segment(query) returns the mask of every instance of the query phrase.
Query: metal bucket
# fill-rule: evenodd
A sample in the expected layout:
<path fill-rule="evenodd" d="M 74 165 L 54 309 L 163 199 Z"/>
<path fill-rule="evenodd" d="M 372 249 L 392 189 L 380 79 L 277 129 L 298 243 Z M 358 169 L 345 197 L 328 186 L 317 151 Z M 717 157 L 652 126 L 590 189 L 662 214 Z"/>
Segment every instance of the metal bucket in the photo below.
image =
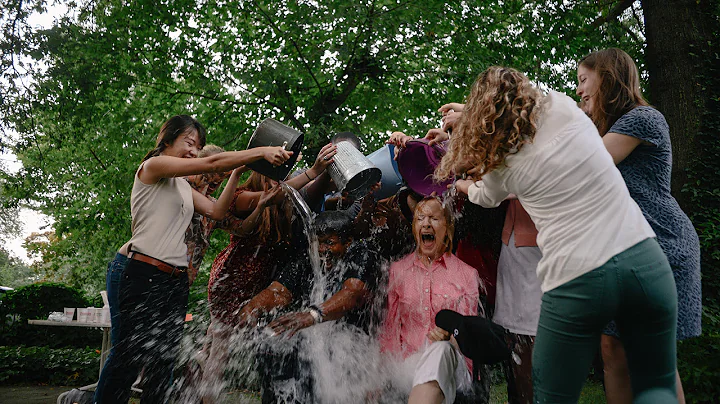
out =
<path fill-rule="evenodd" d="M 382 176 L 381 170 L 375 167 L 370 160 L 366 157 L 349 142 L 346 141 L 336 142 L 337 152 L 333 159 L 333 163 L 326 169 L 340 192 L 347 192 L 350 197 L 355 198 L 363 196 L 368 192 L 370 187 L 381 180 Z"/>
<path fill-rule="evenodd" d="M 277 181 L 282 181 L 287 177 L 298 158 L 303 145 L 304 135 L 300 132 L 273 119 L 267 117 L 255 130 L 249 142 L 247 149 L 266 146 L 283 146 L 286 150 L 294 152 L 290 158 L 283 164 L 279 166 L 274 166 L 269 162 L 263 159 L 254 162 L 247 165 L 250 169 Z"/>
<path fill-rule="evenodd" d="M 402 187 L 403 180 L 399 172 L 397 163 L 394 159 L 394 145 L 388 144 L 379 149 L 367 156 L 367 157 L 375 166 L 381 170 L 382 174 L 381 185 L 381 189 L 375 193 L 377 199 L 382 199 L 387 198 L 395 194 Z"/>

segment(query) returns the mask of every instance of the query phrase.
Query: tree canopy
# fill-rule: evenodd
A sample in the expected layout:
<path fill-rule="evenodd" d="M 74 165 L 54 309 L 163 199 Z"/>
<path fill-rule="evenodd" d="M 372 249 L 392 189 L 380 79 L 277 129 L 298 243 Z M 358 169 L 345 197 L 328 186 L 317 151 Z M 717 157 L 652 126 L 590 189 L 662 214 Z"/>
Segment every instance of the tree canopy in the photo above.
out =
<path fill-rule="evenodd" d="M 12 1 L 2 12 L 2 135 L 0 147 L 14 152 L 24 165 L 18 173 L 2 173 L 2 195 L 34 205 L 55 219 L 55 234 L 35 250 L 47 257 L 43 268 L 79 283 L 101 286 L 105 263 L 130 235 L 129 197 L 134 173 L 143 155 L 153 146 L 160 126 L 171 115 L 186 113 L 197 117 L 208 129 L 208 141 L 230 149 L 244 149 L 257 123 L 270 116 L 306 132 L 306 157 L 311 157 L 336 132 L 349 130 L 361 135 L 366 154 L 378 147 L 390 131 L 401 130 L 418 137 L 438 123 L 437 107 L 446 102 L 462 100 L 477 73 L 494 64 L 516 67 L 541 85 L 574 95 L 575 61 L 592 50 L 614 45 L 628 51 L 643 69 L 644 31 L 641 6 L 626 2 L 583 0 L 571 2 L 522 1 L 462 1 L 458 2 L 389 0 L 339 1 L 273 1 L 107 0 L 70 2 L 49 28 L 32 26 L 29 17 L 49 6 L 44 0 Z"/>

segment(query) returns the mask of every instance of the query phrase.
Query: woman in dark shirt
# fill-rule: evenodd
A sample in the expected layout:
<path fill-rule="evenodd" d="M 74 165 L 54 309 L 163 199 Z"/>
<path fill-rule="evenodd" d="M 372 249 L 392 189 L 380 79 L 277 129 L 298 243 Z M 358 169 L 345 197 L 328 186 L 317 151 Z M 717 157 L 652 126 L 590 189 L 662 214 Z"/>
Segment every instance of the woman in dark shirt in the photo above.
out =
<path fill-rule="evenodd" d="M 694 227 L 671 194 L 670 186 L 672 161 L 669 127 L 662 113 L 649 105 L 640 92 L 638 69 L 629 55 L 620 49 L 612 48 L 592 53 L 579 61 L 577 74 L 578 78 L 577 94 L 582 100 L 582 108 L 596 124 L 606 146 L 623 177 L 632 197 L 639 206 L 657 236 L 657 240 L 667 256 L 673 270 L 677 290 L 678 306 L 677 340 L 701 335 L 701 296 L 699 239 Z M 615 324 L 611 323 L 605 331 L 602 340 L 602 352 L 605 365 L 605 384 L 608 403 L 628 403 L 632 401 L 627 361 Z M 678 400 L 684 403 L 684 395 L 678 374 L 677 382 Z"/>

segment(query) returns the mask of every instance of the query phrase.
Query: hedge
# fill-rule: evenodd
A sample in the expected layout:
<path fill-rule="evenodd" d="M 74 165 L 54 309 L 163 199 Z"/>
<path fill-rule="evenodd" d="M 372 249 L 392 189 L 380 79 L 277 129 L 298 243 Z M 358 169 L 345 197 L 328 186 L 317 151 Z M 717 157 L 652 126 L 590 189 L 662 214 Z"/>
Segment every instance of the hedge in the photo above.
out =
<path fill-rule="evenodd" d="M 35 382 L 48 383 L 54 385 L 81 385 L 94 383 L 98 378 L 100 354 L 98 350 L 90 348 L 66 348 L 56 349 L 45 347 L 0 347 L 0 383 L 5 384 Z"/>
<path fill-rule="evenodd" d="M 87 307 L 92 305 L 92 301 L 81 290 L 59 283 L 44 282 L 25 286 L 9 292 L 3 296 L 0 305 L 0 346 L 20 345 L 31 346 L 45 346 L 53 348 L 68 347 L 101 347 L 102 333 L 97 329 L 74 327 L 57 327 L 29 325 L 27 319 L 47 319 L 50 312 L 62 312 L 65 307 Z"/>

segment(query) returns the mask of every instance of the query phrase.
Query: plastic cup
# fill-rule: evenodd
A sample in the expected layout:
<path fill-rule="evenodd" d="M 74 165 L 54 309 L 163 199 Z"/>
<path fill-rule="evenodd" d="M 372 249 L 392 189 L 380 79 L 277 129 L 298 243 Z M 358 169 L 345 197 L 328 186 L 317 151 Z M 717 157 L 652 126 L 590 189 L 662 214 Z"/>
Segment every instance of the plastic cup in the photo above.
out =
<path fill-rule="evenodd" d="M 102 317 L 102 308 L 91 308 L 92 318 L 91 322 L 96 323 L 101 323 Z"/>
<path fill-rule="evenodd" d="M 75 315 L 76 308 L 69 308 L 65 307 L 64 310 L 65 321 L 68 322 L 72 321 Z"/>
<path fill-rule="evenodd" d="M 109 324 L 111 323 L 110 318 L 110 311 L 108 306 L 106 306 L 101 309 L 102 316 L 101 314 L 101 323 L 104 324 Z"/>
<path fill-rule="evenodd" d="M 85 308 L 78 308 L 78 322 L 82 323 L 86 323 L 89 322 L 89 313 L 90 313 L 89 309 Z"/>

